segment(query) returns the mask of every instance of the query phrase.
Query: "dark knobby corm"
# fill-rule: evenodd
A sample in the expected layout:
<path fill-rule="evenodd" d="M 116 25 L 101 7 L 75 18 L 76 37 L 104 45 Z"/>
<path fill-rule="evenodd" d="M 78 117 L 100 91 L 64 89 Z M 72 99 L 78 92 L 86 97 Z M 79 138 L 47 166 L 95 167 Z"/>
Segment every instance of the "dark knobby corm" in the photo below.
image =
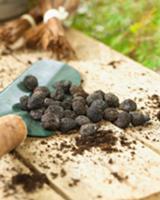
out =
<path fill-rule="evenodd" d="M 78 115 L 85 115 L 86 113 L 86 105 L 81 101 L 73 101 L 72 106 L 73 111 Z"/>
<path fill-rule="evenodd" d="M 55 113 L 47 112 L 49 113 L 45 113 L 42 117 L 41 119 L 42 127 L 45 129 L 54 131 L 59 130 L 60 124 L 60 120 L 57 115 L 53 114 Z"/>
<path fill-rule="evenodd" d="M 68 80 L 63 80 L 61 81 L 60 81 L 56 83 L 55 83 L 54 87 L 57 89 L 62 88 L 66 94 L 69 94 L 69 91 L 72 84 L 72 82 Z"/>
<path fill-rule="evenodd" d="M 99 100 L 94 100 L 91 104 L 89 108 L 87 110 L 87 116 L 91 121 L 95 123 L 96 122 L 98 122 L 102 120 L 103 118 L 103 114 L 105 107 L 106 109 L 107 104 L 101 99 L 97 99 Z"/>
<path fill-rule="evenodd" d="M 80 131 L 80 135 L 83 136 L 88 136 L 96 134 L 99 127 L 98 125 L 93 123 L 88 123 L 90 124 L 85 124 L 81 126 Z"/>
<path fill-rule="evenodd" d="M 134 101 L 130 99 L 127 99 L 123 101 L 120 105 L 120 109 L 128 112 L 135 111 L 137 109 L 137 105 L 135 101 L 134 103 Z"/>
<path fill-rule="evenodd" d="M 50 105 L 55 106 L 61 106 L 62 102 L 61 101 L 57 101 L 50 98 L 45 98 L 44 101 L 44 105 L 45 107 L 49 107 Z"/>
<path fill-rule="evenodd" d="M 70 94 L 73 96 L 81 96 L 85 98 L 88 96 L 88 95 L 81 86 L 77 86 L 73 85 L 70 87 Z"/>
<path fill-rule="evenodd" d="M 55 92 L 51 93 L 51 98 L 54 100 L 63 101 L 65 97 L 64 89 L 60 88 L 57 88 Z"/>
<path fill-rule="evenodd" d="M 86 104 L 86 99 L 85 98 L 81 96 L 73 95 L 72 103 L 73 102 L 79 101 L 82 102 L 84 104 Z"/>
<path fill-rule="evenodd" d="M 110 107 L 119 107 L 119 99 L 115 94 L 111 93 L 108 93 L 104 95 L 104 98 L 109 108 Z"/>
<path fill-rule="evenodd" d="M 68 109 L 64 111 L 64 117 L 66 118 L 70 118 L 75 119 L 77 115 L 76 114 L 74 111 L 70 110 L 68 110 Z"/>
<path fill-rule="evenodd" d="M 20 106 L 22 110 L 28 110 L 28 103 L 29 97 L 25 95 L 26 96 L 22 96 L 20 99 Z"/>
<path fill-rule="evenodd" d="M 117 109 L 113 108 L 106 108 L 104 112 L 104 119 L 108 121 L 113 122 L 116 120 L 117 120 L 119 112 L 118 113 Z"/>
<path fill-rule="evenodd" d="M 33 93 L 31 97 L 29 97 L 28 104 L 29 105 L 27 105 L 29 110 L 41 108 L 44 106 L 44 96 L 40 94 Z"/>
<path fill-rule="evenodd" d="M 91 121 L 95 123 L 101 121 L 103 118 L 103 113 L 102 109 L 98 108 L 94 106 L 90 106 L 87 110 L 87 116 Z"/>
<path fill-rule="evenodd" d="M 98 90 L 88 95 L 81 86 L 75 86 L 68 80 L 55 83 L 54 87 L 56 90 L 50 92 L 48 88 L 43 86 L 36 87 L 32 92 L 30 96 L 24 96 L 20 98 L 20 105 L 21 109 L 28 111 L 30 116 L 35 120 L 41 121 L 43 128 L 54 131 L 59 130 L 62 132 L 66 133 L 72 130 L 79 128 L 82 135 L 89 134 L 95 133 L 97 129 L 97 125 L 95 124 L 103 120 L 109 121 L 118 127 L 123 129 L 129 127 L 130 124 L 137 126 L 145 124 L 149 120 L 149 116 L 135 110 L 137 109 L 137 105 L 133 100 L 129 99 L 124 100 L 119 107 L 119 98 L 115 94 L 111 93 L 107 93 L 105 94 L 102 90 Z M 122 112 L 118 109 L 125 110 Z"/>
<path fill-rule="evenodd" d="M 91 95 L 90 93 L 86 99 L 88 105 L 92 104 L 93 101 L 98 100 L 103 100 L 104 96 L 104 94 L 100 91 L 97 91 L 93 92 Z"/>
<path fill-rule="evenodd" d="M 30 91 L 33 91 L 38 85 L 38 81 L 36 77 L 32 75 L 29 75 L 25 77 L 23 81 L 24 86 Z"/>
<path fill-rule="evenodd" d="M 33 92 L 35 94 L 43 96 L 45 98 L 49 96 L 50 96 L 50 92 L 48 88 L 44 86 L 39 86 L 38 88 L 37 86 Z"/>
<path fill-rule="evenodd" d="M 61 130 L 64 134 L 65 133 L 74 129 L 77 127 L 77 124 L 75 120 L 71 118 L 63 118 L 61 119 L 60 128 L 60 132 Z"/>
<path fill-rule="evenodd" d="M 52 113 L 58 117 L 59 119 L 63 118 L 64 114 L 64 110 L 63 107 L 54 105 L 50 105 L 45 112 L 46 113 Z"/>
<path fill-rule="evenodd" d="M 104 100 L 104 97 L 105 93 L 101 90 L 97 90 L 93 93 L 96 93 L 102 96 Z"/>
<path fill-rule="evenodd" d="M 83 115 L 79 115 L 78 118 L 77 116 L 75 120 L 78 125 L 81 126 L 85 124 L 86 124 L 90 123 L 90 119 L 87 117 Z"/>
<path fill-rule="evenodd" d="M 107 108 L 108 105 L 107 104 L 104 100 L 99 99 L 94 101 L 93 101 L 91 105 L 93 107 L 96 109 L 97 108 L 102 110 L 102 111 Z"/>
<path fill-rule="evenodd" d="M 114 123 L 114 124 L 120 128 L 124 128 L 123 129 L 128 127 L 131 121 L 131 115 L 127 112 L 124 111 L 124 112 L 119 113 L 117 119 Z"/>
<path fill-rule="evenodd" d="M 71 110 L 72 108 L 72 98 L 68 97 L 62 101 L 61 104 L 64 109 L 68 109 Z"/>
<path fill-rule="evenodd" d="M 42 108 L 38 109 L 29 111 L 31 112 L 29 113 L 32 118 L 32 119 L 37 120 L 41 120 L 43 113 L 44 115 L 45 108 Z"/>
<path fill-rule="evenodd" d="M 129 113 L 131 114 L 131 122 L 133 126 L 139 126 L 144 124 L 151 119 L 149 117 L 148 115 L 145 115 L 141 112 L 137 111 Z"/>

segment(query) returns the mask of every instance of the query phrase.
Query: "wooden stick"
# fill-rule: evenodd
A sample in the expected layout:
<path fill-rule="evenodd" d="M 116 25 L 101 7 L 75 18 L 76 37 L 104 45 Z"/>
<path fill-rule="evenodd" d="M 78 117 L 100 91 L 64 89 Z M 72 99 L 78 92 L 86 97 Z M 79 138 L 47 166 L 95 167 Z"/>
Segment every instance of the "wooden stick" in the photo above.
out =
<path fill-rule="evenodd" d="M 18 146 L 24 141 L 27 136 L 27 129 L 25 124 L 22 118 L 18 116 L 14 115 L 6 115 L 8 116 L 0 117 L 0 157 L 14 149 Z"/>
<path fill-rule="evenodd" d="M 30 48 L 36 48 L 45 50 L 49 50 L 55 53 L 56 53 L 58 59 L 62 59 L 65 58 L 69 59 L 71 58 L 75 58 L 75 53 L 73 49 L 67 39 L 65 33 L 62 23 L 59 19 L 55 18 L 51 18 L 47 23 L 40 24 L 39 26 L 31 28 L 31 29 L 26 32 L 25 36 L 26 46 Z M 52 4 L 50 0 L 40 0 L 40 6 L 43 14 L 47 13 L 45 12 L 52 8 Z"/>
<path fill-rule="evenodd" d="M 31 27 L 31 24 L 25 19 L 20 17 L 20 18 L 10 21 L 6 23 L 0 27 L 0 39 L 7 44 L 14 43 L 17 39 L 23 35 L 23 33 Z M 42 19 L 42 13 L 41 15 L 39 7 L 34 7 L 28 14 L 34 19 L 36 23 L 39 23 Z"/>

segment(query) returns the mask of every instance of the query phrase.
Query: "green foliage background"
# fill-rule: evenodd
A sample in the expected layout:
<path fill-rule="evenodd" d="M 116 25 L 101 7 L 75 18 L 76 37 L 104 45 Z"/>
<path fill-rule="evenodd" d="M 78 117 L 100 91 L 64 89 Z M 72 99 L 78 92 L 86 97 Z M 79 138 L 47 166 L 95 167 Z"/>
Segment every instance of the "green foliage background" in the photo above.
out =
<path fill-rule="evenodd" d="M 132 58 L 146 66 L 150 68 L 155 69 L 160 68 L 160 0 L 81 0 L 80 8 L 78 13 L 68 21 L 71 26 L 99 40 L 115 49 L 120 52 Z M 36 0 L 31 0 L 32 4 L 38 1 Z"/>
<path fill-rule="evenodd" d="M 112 47 L 113 48 L 127 55 L 148 67 L 154 69 L 160 68 L 160 0 L 96 0 L 81 0 L 81 6 L 79 12 L 72 20 L 73 24 L 71 25 L 75 28 L 80 30 Z"/>

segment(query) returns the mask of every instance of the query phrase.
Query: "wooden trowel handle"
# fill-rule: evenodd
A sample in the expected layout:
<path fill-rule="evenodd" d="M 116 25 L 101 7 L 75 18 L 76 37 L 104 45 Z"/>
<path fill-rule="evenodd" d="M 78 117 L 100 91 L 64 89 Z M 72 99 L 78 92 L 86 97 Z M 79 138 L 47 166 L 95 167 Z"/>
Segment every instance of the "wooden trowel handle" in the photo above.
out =
<path fill-rule="evenodd" d="M 22 143 L 25 139 L 27 135 L 27 129 L 25 123 L 22 118 L 16 115 L 5 115 L 7 116 L 0 117 L 0 157 L 1 157 L 5 154 L 9 152 L 15 148 Z"/>

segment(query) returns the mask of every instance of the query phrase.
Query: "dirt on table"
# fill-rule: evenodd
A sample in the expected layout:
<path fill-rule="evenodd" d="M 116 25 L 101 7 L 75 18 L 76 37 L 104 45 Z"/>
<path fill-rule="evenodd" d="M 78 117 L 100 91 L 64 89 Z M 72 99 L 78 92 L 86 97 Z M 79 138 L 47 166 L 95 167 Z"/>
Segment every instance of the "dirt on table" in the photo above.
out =
<path fill-rule="evenodd" d="M 108 152 L 115 152 L 119 150 L 115 147 L 115 146 L 118 139 L 114 134 L 115 133 L 111 130 L 100 130 L 102 131 L 98 131 L 97 134 L 89 136 L 80 137 L 76 137 L 76 142 L 77 150 L 76 148 L 73 154 L 82 154 L 85 150 L 89 150 L 93 147 L 98 147 L 102 150 Z"/>
<path fill-rule="evenodd" d="M 33 192 L 38 189 L 42 188 L 44 184 L 48 182 L 48 181 L 45 174 L 37 173 L 32 174 L 22 173 L 18 173 L 18 174 L 12 177 L 10 185 L 9 184 L 10 189 L 16 190 L 16 188 L 18 185 L 22 186 L 23 190 L 28 193 Z"/>

